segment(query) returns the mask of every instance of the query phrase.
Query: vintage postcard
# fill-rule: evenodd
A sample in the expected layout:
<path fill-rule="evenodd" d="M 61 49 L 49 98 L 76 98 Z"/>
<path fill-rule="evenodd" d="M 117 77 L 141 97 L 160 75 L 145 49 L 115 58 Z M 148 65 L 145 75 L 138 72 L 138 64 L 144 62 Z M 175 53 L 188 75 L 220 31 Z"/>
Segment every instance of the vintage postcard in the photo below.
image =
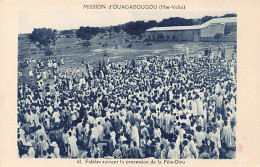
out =
<path fill-rule="evenodd" d="M 252 37 L 259 37 L 258 24 L 254 19 L 257 2 L 251 4 L 231 0 L 225 1 L 204 2 L 200 0 L 194 1 L 110 1 L 97 1 L 62 1 L 30 2 L 2 1 L 0 16 L 1 20 L 1 48 L 0 52 L 1 64 L 1 101 L 1 114 L 0 135 L 1 147 L 0 166 L 101 166 L 105 165 L 118 166 L 124 165 L 135 166 L 167 166 L 171 165 L 190 166 L 260 166 L 258 142 L 260 128 L 257 124 L 258 74 L 258 59 L 254 53 L 259 40 Z"/>

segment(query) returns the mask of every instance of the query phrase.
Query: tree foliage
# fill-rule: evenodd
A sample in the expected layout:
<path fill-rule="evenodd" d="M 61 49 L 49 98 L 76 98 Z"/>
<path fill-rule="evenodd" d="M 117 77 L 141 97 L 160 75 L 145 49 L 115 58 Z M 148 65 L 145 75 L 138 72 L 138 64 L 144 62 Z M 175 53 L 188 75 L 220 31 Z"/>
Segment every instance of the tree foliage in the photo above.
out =
<path fill-rule="evenodd" d="M 146 31 L 148 29 L 154 27 L 174 26 L 185 26 L 194 25 L 193 19 L 188 19 L 177 17 L 170 17 L 172 18 L 165 19 L 160 22 L 156 22 L 155 20 L 151 20 L 147 22 L 142 21 L 130 22 L 126 23 L 124 27 L 124 31 L 129 34 L 132 35 L 140 35 Z"/>
<path fill-rule="evenodd" d="M 237 14 L 231 13 L 230 14 L 226 14 L 222 16 L 219 17 L 215 16 L 205 16 L 200 19 L 200 24 L 202 24 L 212 19 L 216 18 L 220 18 L 233 17 L 237 17 Z"/>
<path fill-rule="evenodd" d="M 73 34 L 73 30 L 63 30 L 59 33 L 62 35 L 69 35 Z"/>
<path fill-rule="evenodd" d="M 202 24 L 214 18 L 234 17 L 236 17 L 236 14 L 231 14 L 226 14 L 222 16 L 219 17 L 215 16 L 205 16 L 200 19 L 188 19 L 177 17 L 172 17 L 165 19 L 161 20 L 163 21 L 158 22 L 154 20 L 144 21 L 132 21 L 124 24 L 118 25 L 103 29 L 99 29 L 98 32 L 100 32 L 104 33 L 105 29 L 107 30 L 105 31 L 112 33 L 112 31 L 118 33 L 122 30 L 123 30 L 130 35 L 139 36 L 143 33 L 148 29 L 155 27 L 177 26 L 190 26 L 200 24 Z M 98 29 L 99 28 L 91 27 L 84 27 L 85 29 L 85 31 L 95 31 L 94 29 Z M 85 38 L 90 39 L 91 39 L 91 32 L 89 36 L 88 34 L 83 35 Z"/>
<path fill-rule="evenodd" d="M 214 18 L 215 17 L 209 16 L 204 16 L 203 18 L 202 16 L 201 23 L 202 24 Z"/>
<path fill-rule="evenodd" d="M 100 32 L 100 28 L 96 27 L 80 27 L 77 31 L 76 29 L 76 34 L 77 38 L 79 38 L 83 40 L 89 40 L 91 39 Z"/>
<path fill-rule="evenodd" d="M 112 28 L 114 32 L 119 33 L 121 30 L 120 26 L 113 26 Z"/>
<path fill-rule="evenodd" d="M 40 28 L 38 29 L 34 29 L 32 33 L 29 36 L 30 41 L 34 43 L 35 45 L 36 43 L 36 46 L 40 47 L 44 46 L 45 50 L 48 49 L 49 49 L 51 43 L 54 42 L 55 42 L 56 38 L 56 30 L 53 30 L 49 28 Z"/>
<path fill-rule="evenodd" d="M 159 27 L 172 26 L 189 26 L 194 25 L 193 19 L 188 19 L 177 17 L 170 17 L 172 18 L 164 19 L 160 22 L 158 24 Z"/>
<path fill-rule="evenodd" d="M 230 17 L 237 17 L 237 14 L 233 13 L 229 13 L 231 14 L 224 14 L 226 15 L 222 16 L 223 18 Z"/>
<path fill-rule="evenodd" d="M 145 23 L 145 28 L 147 29 L 152 28 L 158 26 L 158 24 L 155 20 L 151 20 Z"/>
<path fill-rule="evenodd" d="M 140 35 L 145 32 L 146 28 L 145 30 L 145 22 L 143 21 L 135 21 L 137 22 L 132 22 L 126 23 L 124 30 L 125 32 L 131 35 Z"/>

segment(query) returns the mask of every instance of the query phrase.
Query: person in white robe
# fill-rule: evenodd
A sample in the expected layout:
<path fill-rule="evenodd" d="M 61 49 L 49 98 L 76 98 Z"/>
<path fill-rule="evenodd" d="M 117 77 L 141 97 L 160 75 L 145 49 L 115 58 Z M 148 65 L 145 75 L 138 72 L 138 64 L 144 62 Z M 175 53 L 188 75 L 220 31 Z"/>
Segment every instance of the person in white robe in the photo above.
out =
<path fill-rule="evenodd" d="M 203 115 L 203 105 L 202 100 L 199 96 L 196 100 L 197 110 L 197 114 L 199 115 Z"/>
<path fill-rule="evenodd" d="M 202 142 L 206 137 L 204 132 L 200 130 L 203 128 L 199 126 L 198 125 L 197 130 L 194 135 L 194 140 L 195 138 L 197 142 L 197 146 L 200 147 L 202 146 Z"/>
<path fill-rule="evenodd" d="M 188 135 L 188 137 L 187 137 L 189 141 L 188 145 L 190 150 L 190 156 L 191 154 L 190 158 L 193 159 L 197 159 L 198 157 L 198 151 L 195 143 L 193 139 L 192 135 Z"/>
<path fill-rule="evenodd" d="M 197 104 L 195 100 L 195 98 L 193 98 L 193 100 L 191 102 L 192 112 L 193 116 L 197 116 L 198 115 L 197 108 L 198 110 L 197 105 Z"/>
<path fill-rule="evenodd" d="M 170 132 L 171 127 L 170 124 L 171 119 L 171 115 L 169 111 L 165 111 L 167 112 L 164 114 L 164 129 L 167 134 L 171 133 Z"/>
<path fill-rule="evenodd" d="M 131 135 L 131 139 L 136 142 L 137 146 L 138 148 L 139 146 L 139 135 L 138 128 L 136 127 L 137 126 L 132 124 L 132 130 Z"/>
<path fill-rule="evenodd" d="M 170 146 L 167 157 L 169 159 L 179 159 L 180 158 L 180 154 L 179 153 L 175 147 L 176 146 L 172 143 L 171 142 Z"/>
<path fill-rule="evenodd" d="M 225 126 L 223 128 L 221 135 L 221 141 L 227 145 L 227 147 L 231 147 L 232 145 L 232 130 L 230 124 L 226 121 L 224 122 Z"/>
<path fill-rule="evenodd" d="M 78 147 L 77 144 L 77 139 L 74 135 L 73 136 L 71 132 L 69 132 L 69 136 L 67 140 L 68 140 L 68 156 L 72 158 L 77 158 L 77 157 L 79 153 Z"/>

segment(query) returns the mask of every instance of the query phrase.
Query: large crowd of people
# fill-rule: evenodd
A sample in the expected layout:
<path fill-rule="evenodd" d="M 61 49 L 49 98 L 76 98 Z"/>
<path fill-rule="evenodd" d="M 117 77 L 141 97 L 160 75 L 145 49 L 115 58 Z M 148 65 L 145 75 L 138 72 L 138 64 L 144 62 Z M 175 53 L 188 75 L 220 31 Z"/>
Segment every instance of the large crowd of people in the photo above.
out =
<path fill-rule="evenodd" d="M 161 56 L 152 56 L 119 63 L 115 63 L 101 61 L 95 66 L 86 65 L 85 70 L 75 67 L 68 67 L 64 65 L 64 60 L 43 59 L 26 61 L 26 68 L 30 68 L 29 77 L 35 80 L 35 83 L 18 83 L 18 156 L 24 158 L 132 158 L 187 159 L 234 159 L 236 147 L 236 136 L 235 132 L 236 120 L 236 59 L 210 56 L 186 57 L 167 59 Z"/>

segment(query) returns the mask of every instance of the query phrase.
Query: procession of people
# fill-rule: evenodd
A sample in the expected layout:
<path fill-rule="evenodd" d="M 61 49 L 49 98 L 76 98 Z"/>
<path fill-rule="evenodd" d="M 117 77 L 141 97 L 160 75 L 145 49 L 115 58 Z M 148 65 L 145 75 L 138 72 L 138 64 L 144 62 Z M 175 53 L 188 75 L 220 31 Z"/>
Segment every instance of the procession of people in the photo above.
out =
<path fill-rule="evenodd" d="M 120 62 L 109 62 L 101 61 L 96 65 L 92 66 L 85 64 L 87 68 L 67 67 L 65 60 L 43 59 L 27 61 L 26 67 L 30 66 L 29 77 L 36 82 L 18 83 L 18 156 L 22 158 L 127 158 L 190 159 L 231 159 L 235 157 L 236 143 L 236 93 L 237 89 L 236 78 L 236 59 L 223 57 L 199 56 L 192 56 L 180 58 L 166 58 L 157 55 Z"/>

